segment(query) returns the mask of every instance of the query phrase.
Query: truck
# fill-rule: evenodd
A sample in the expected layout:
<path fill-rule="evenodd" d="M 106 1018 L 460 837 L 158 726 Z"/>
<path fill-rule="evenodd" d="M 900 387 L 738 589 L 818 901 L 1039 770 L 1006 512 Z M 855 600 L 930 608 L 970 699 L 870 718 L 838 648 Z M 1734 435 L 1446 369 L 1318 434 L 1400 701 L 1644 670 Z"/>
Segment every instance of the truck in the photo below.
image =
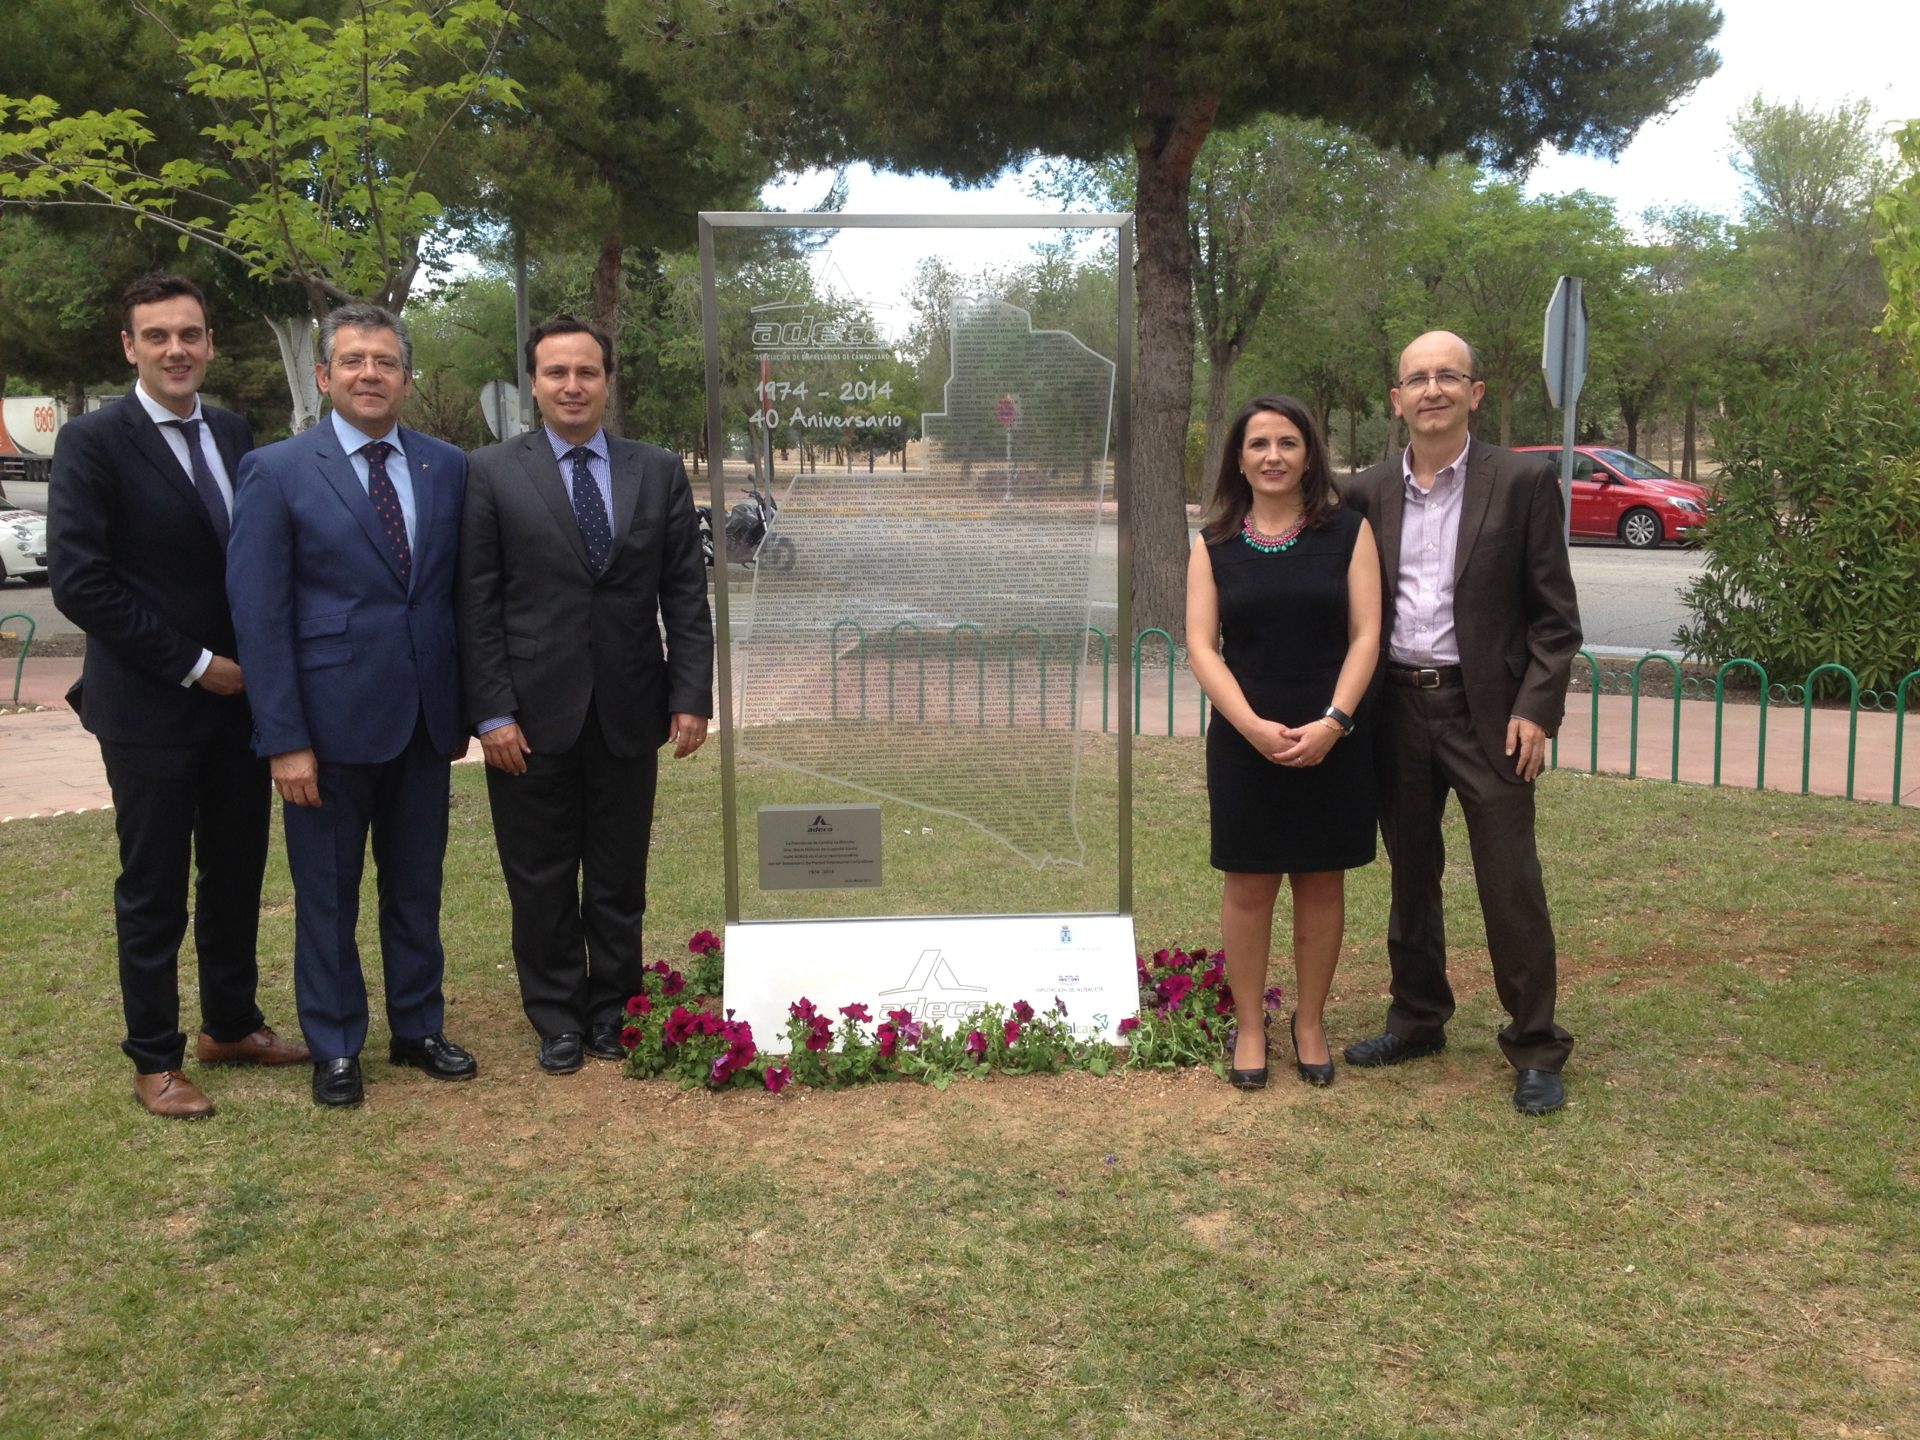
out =
<path fill-rule="evenodd" d="M 7 397 L 0 404 L 0 510 L 22 509 L 45 515 L 55 437 L 67 418 L 66 404 L 52 396 Z"/>

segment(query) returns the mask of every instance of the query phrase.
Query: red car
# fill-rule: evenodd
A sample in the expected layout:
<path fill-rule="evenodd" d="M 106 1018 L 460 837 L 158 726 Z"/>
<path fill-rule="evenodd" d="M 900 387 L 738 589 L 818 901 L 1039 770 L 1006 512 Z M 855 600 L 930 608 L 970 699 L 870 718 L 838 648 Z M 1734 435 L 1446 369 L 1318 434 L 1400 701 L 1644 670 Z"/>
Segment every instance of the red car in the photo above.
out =
<path fill-rule="evenodd" d="M 1617 538 L 1633 548 L 1652 548 L 1665 541 L 1684 542 L 1706 523 L 1710 498 L 1706 487 L 1676 478 L 1654 463 L 1624 450 L 1601 446 L 1575 446 L 1573 461 L 1571 533 L 1574 537 Z M 1560 445 L 1516 446 L 1519 453 L 1544 455 L 1557 467 Z"/>

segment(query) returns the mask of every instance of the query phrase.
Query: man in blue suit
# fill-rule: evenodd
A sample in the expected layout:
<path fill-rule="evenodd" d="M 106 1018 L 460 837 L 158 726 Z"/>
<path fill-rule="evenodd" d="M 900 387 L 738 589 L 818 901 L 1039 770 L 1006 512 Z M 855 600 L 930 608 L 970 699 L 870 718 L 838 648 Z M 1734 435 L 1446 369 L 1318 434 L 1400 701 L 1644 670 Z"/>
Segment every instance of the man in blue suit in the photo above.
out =
<path fill-rule="evenodd" d="M 363 1094 L 359 1056 L 368 1028 L 368 1001 L 355 936 L 362 871 L 369 833 L 378 875 L 379 925 L 392 1063 L 418 1066 L 437 1079 L 464 1080 L 477 1073 L 473 1056 L 445 1038 L 439 920 L 451 760 L 466 752 L 451 600 L 467 463 L 461 451 L 396 423 L 411 389 L 411 343 L 404 321 L 376 305 L 352 304 L 335 309 L 320 325 L 317 381 L 332 403 L 331 415 L 306 433 L 250 453 L 241 464 L 227 571 L 239 649 L 252 701 L 255 751 L 269 759 L 272 782 L 283 799 L 288 856 L 296 895 L 295 989 L 299 1013 L 314 1060 L 313 1100 L 327 1106 L 357 1105 Z"/>

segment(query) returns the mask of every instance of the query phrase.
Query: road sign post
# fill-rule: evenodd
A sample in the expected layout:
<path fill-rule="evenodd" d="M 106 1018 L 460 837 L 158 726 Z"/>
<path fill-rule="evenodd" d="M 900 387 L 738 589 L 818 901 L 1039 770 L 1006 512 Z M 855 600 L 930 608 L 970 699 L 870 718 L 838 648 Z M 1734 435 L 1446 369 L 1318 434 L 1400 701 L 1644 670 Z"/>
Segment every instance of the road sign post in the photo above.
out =
<path fill-rule="evenodd" d="M 1562 275 L 1546 310 L 1543 343 L 1543 371 L 1550 403 L 1564 412 L 1560 468 L 1565 539 L 1570 545 L 1573 465 L 1573 451 L 1576 435 L 1577 401 L 1588 370 L 1589 321 L 1582 278 Z"/>

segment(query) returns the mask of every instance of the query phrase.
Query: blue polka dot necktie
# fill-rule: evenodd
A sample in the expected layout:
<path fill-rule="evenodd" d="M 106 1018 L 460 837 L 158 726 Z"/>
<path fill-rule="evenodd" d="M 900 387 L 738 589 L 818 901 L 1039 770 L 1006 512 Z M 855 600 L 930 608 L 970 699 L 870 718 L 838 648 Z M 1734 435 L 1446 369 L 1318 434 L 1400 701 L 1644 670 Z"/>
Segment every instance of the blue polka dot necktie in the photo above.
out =
<path fill-rule="evenodd" d="M 588 458 L 592 452 L 586 447 L 575 447 L 566 454 L 572 462 L 571 483 L 572 507 L 584 541 L 591 567 L 596 573 L 604 569 L 610 553 L 612 536 L 605 504 L 588 466 Z"/>
<path fill-rule="evenodd" d="M 367 461 L 370 500 L 404 584 L 410 584 L 411 552 L 404 516 L 397 492 L 388 472 L 386 462 L 395 447 L 384 441 L 376 441 L 363 446 L 360 452 Z"/>

